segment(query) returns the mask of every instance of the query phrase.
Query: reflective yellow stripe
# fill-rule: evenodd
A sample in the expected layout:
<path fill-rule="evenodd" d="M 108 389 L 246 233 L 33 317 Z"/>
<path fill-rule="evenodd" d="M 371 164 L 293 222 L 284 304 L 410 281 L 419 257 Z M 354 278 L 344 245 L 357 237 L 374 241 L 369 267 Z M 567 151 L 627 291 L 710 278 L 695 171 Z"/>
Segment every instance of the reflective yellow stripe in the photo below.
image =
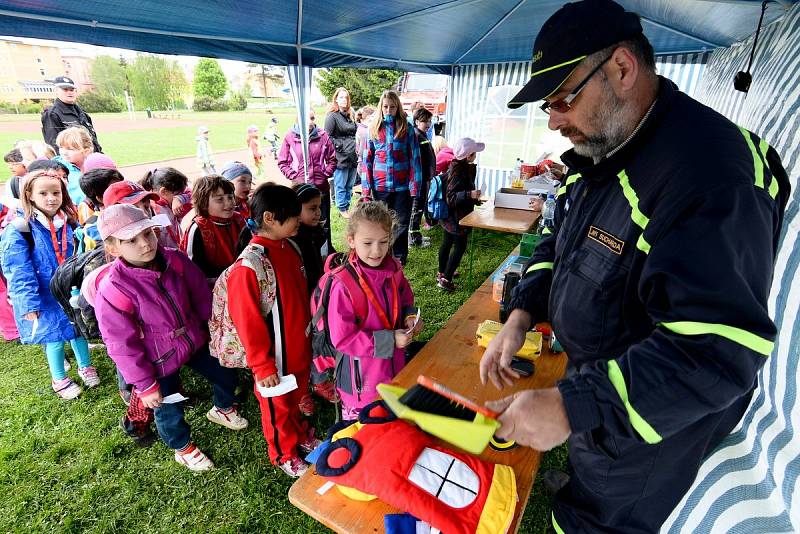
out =
<path fill-rule="evenodd" d="M 615 359 L 608 361 L 608 371 L 609 379 L 620 397 L 628 413 L 629 419 L 632 426 L 641 437 L 649 444 L 655 444 L 660 442 L 662 438 L 645 419 L 641 417 L 631 404 L 628 398 L 627 388 L 624 377 L 620 368 Z"/>
<path fill-rule="evenodd" d="M 544 227 L 542 231 L 542 235 L 551 235 L 552 233 L 552 232 L 548 227 Z"/>
<path fill-rule="evenodd" d="M 563 530 L 559 525 L 556 520 L 553 512 L 551 512 L 551 516 L 552 524 L 553 527 L 557 533 L 558 534 L 565 534 Z"/>
<path fill-rule="evenodd" d="M 567 181 L 560 187 L 557 193 L 556 197 L 560 197 L 562 194 L 566 193 L 568 186 L 574 183 L 581 177 L 581 173 L 576 173 L 568 177 Z"/>
<path fill-rule="evenodd" d="M 777 194 L 779 190 L 779 186 L 776 178 L 773 173 L 768 189 L 768 191 L 771 197 L 771 198 L 775 199 Z M 767 142 L 762 139 L 759 146 L 764 163 L 769 169 L 766 159 L 767 154 L 770 147 Z"/>
<path fill-rule="evenodd" d="M 711 334 L 720 336 L 735 342 L 753 351 L 768 357 L 772 353 L 775 343 L 742 329 L 721 324 L 686 321 L 678 321 L 680 322 L 658 323 L 673 332 L 683 335 L 700 335 Z"/>
<path fill-rule="evenodd" d="M 548 269 L 552 270 L 554 266 L 554 262 L 540 262 L 532 265 L 526 269 L 524 274 L 526 275 L 531 272 L 538 270 Z"/>
<path fill-rule="evenodd" d="M 530 77 L 534 77 L 540 74 L 568 65 L 579 62 L 588 56 L 584 55 L 579 57 L 554 66 L 549 67 L 532 73 Z"/>
<path fill-rule="evenodd" d="M 642 232 L 636 244 L 637 248 L 646 254 L 650 252 L 651 246 L 644 237 L 644 231 L 650 219 L 641 212 L 638 205 L 639 201 L 637 194 L 630 185 L 626 172 L 623 170 L 618 175 L 619 181 L 623 191 L 623 194 L 628 201 L 632 211 L 631 216 L 634 223 L 641 228 Z"/>
<path fill-rule="evenodd" d="M 753 157 L 755 178 L 754 183 L 756 187 L 764 188 L 764 171 L 763 162 L 757 151 L 754 143 L 753 142 L 749 131 L 739 125 L 740 131 L 744 137 Z"/>

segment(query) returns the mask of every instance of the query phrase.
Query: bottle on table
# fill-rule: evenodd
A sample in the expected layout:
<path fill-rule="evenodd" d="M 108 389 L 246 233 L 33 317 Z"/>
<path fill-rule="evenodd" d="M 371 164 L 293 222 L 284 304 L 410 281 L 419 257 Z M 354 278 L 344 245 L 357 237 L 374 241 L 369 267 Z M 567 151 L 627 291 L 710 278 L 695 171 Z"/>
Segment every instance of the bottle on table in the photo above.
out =
<path fill-rule="evenodd" d="M 556 202 L 554 194 L 549 194 L 547 199 L 544 203 L 542 210 L 542 214 L 540 219 L 537 233 L 542 234 L 545 228 L 552 230 L 554 227 L 554 222 Z"/>

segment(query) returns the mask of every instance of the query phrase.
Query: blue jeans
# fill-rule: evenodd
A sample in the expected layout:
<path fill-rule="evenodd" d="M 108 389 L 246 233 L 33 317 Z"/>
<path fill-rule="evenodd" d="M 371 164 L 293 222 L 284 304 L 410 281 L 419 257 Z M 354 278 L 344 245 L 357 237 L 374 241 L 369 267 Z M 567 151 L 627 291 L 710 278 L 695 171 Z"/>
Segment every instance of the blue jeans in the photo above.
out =
<path fill-rule="evenodd" d="M 236 369 L 222 367 L 217 359 L 211 356 L 207 344 L 195 352 L 186 364 L 213 384 L 213 402 L 216 407 L 225 410 L 230 409 L 234 403 L 234 391 L 238 383 Z M 190 428 L 184 418 L 184 409 L 183 402 L 162 405 L 154 410 L 155 423 L 160 436 L 167 446 L 176 450 L 185 448 L 191 441 L 190 434 Z M 179 392 L 180 386 L 180 370 L 157 380 L 163 397 Z"/>
<path fill-rule="evenodd" d="M 347 211 L 350 206 L 353 186 L 355 185 L 357 167 L 350 168 L 337 168 L 334 172 L 334 176 L 335 200 L 337 208 L 341 211 Z"/>
<path fill-rule="evenodd" d="M 396 221 L 393 246 L 393 256 L 405 265 L 408 254 L 408 232 L 411 215 L 412 199 L 409 191 L 387 192 L 375 191 L 376 200 L 385 202 L 390 210 L 394 210 Z"/>
<path fill-rule="evenodd" d="M 64 368 L 64 362 L 65 352 L 64 341 L 45 343 L 44 348 L 53 381 L 63 380 L 66 376 L 66 372 Z M 91 365 L 88 343 L 82 336 L 69 341 L 75 355 L 80 369 Z"/>

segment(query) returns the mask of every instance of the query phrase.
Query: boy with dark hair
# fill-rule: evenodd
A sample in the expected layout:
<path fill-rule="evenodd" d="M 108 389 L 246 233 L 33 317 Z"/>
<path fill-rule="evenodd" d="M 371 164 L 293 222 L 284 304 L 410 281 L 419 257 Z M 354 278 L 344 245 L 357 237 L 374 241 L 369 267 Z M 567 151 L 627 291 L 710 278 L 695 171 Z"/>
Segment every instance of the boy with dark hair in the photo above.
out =
<path fill-rule="evenodd" d="M 27 173 L 27 169 L 23 159 L 22 153 L 19 149 L 15 148 L 4 155 L 4 160 L 7 164 L 11 173 L 11 177 L 7 184 L 7 198 L 19 199 L 19 179 Z"/>
<path fill-rule="evenodd" d="M 436 161 L 436 156 L 430 141 L 427 136 L 427 132 L 430 128 L 432 120 L 432 113 L 423 107 L 419 107 L 414 112 L 413 116 L 415 131 L 420 148 L 420 156 L 422 172 L 422 180 L 419 195 L 413 198 L 411 219 L 409 228 L 410 234 L 410 245 L 425 248 L 431 245 L 429 238 L 423 237 L 420 231 L 420 226 L 427 202 L 427 196 L 430 180 L 434 176 Z M 429 217 L 425 213 L 427 221 Z"/>

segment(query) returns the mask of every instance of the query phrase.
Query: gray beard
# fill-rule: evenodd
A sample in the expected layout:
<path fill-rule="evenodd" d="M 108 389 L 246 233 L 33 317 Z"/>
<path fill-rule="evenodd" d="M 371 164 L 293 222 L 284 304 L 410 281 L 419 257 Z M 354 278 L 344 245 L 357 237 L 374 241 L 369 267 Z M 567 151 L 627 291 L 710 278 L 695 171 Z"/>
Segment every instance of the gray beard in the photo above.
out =
<path fill-rule="evenodd" d="M 574 149 L 576 153 L 582 156 L 591 158 L 597 162 L 619 145 L 624 142 L 636 126 L 637 120 L 635 116 L 636 112 L 632 102 L 625 102 L 616 95 L 605 80 L 604 83 L 604 99 L 595 108 L 589 119 L 589 128 L 598 133 L 590 134 L 582 133 L 586 140 L 574 144 Z"/>

